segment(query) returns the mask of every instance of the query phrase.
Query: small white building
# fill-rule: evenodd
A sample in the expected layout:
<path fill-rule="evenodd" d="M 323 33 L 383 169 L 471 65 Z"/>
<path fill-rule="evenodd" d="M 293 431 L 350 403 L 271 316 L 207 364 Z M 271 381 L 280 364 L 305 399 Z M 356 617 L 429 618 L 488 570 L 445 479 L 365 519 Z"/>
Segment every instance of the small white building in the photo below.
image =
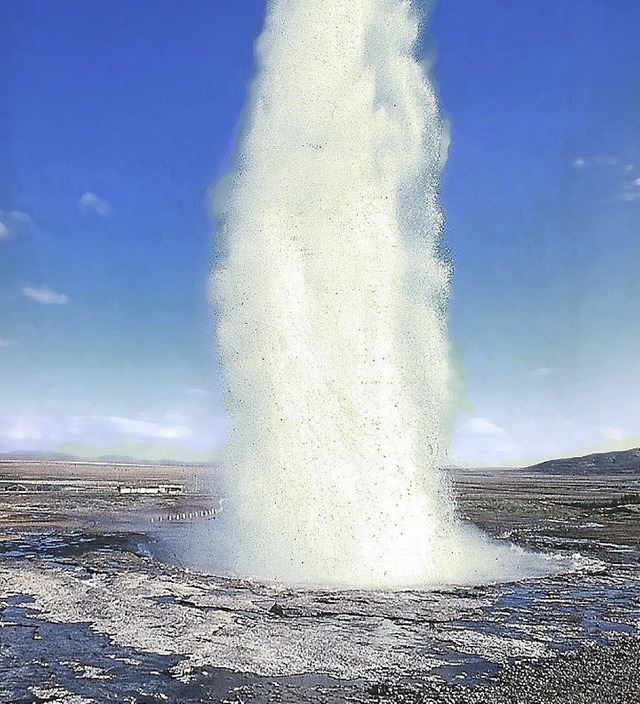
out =
<path fill-rule="evenodd" d="M 180 484 L 160 484 L 162 485 L 146 486 L 126 486 L 120 485 L 117 489 L 119 494 L 173 494 L 171 495 L 182 494 L 184 491 L 184 486 Z"/>

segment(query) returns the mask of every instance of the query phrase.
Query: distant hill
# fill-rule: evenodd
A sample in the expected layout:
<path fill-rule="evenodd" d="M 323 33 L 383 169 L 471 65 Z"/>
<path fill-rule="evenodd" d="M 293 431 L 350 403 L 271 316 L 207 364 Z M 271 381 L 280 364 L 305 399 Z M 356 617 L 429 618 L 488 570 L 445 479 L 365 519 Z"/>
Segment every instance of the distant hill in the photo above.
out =
<path fill-rule="evenodd" d="M 115 455 L 105 454 L 92 459 L 90 461 L 107 463 L 112 464 L 116 464 L 120 463 L 125 464 L 155 464 L 156 461 L 141 459 L 136 459 L 127 455 Z M 166 463 L 167 461 L 158 460 L 157 463 Z"/>
<path fill-rule="evenodd" d="M 0 453 L 0 462 L 4 461 L 39 462 L 84 462 L 110 464 L 126 464 L 145 465 L 178 466 L 195 464 L 199 464 L 202 462 L 193 462 L 170 459 L 165 459 L 151 460 L 136 458 L 126 455 L 102 455 L 89 457 L 60 452 L 46 451 L 17 451 L 8 453 Z"/>
<path fill-rule="evenodd" d="M 215 452 L 209 450 L 185 449 L 166 444 L 143 443 L 137 442 L 121 442 L 99 447 L 86 445 L 82 443 L 64 443 L 52 449 L 57 452 L 67 453 L 86 460 L 120 464 L 125 463 L 166 465 L 179 464 L 211 464 L 215 459 Z"/>
<path fill-rule="evenodd" d="M 580 457 L 553 459 L 524 468 L 525 471 L 553 474 L 587 474 L 591 475 L 596 474 L 608 475 L 613 474 L 640 474 L 640 447 L 628 450 L 596 453 Z"/>
<path fill-rule="evenodd" d="M 81 459 L 69 453 L 42 451 L 15 451 L 17 452 L 0 453 L 0 461 L 5 460 L 36 461 L 34 462 L 53 461 L 78 461 Z"/>

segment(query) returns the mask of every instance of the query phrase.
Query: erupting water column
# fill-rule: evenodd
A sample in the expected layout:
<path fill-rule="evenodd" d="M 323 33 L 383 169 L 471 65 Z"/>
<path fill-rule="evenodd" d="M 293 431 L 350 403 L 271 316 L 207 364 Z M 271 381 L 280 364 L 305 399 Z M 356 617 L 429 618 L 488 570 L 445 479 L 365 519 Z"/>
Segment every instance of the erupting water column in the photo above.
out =
<path fill-rule="evenodd" d="M 400 586 L 465 580 L 494 572 L 507 555 L 466 532 L 457 520 L 440 467 L 445 443 L 449 374 L 446 310 L 450 271 L 439 250 L 443 219 L 438 204 L 439 177 L 446 157 L 447 139 L 434 92 L 414 54 L 420 21 L 408 0 L 271 0 L 257 50 L 258 67 L 235 167 L 218 189 L 216 211 L 224 258 L 211 283 L 219 323 L 217 332 L 233 429 L 224 462 L 230 481 L 225 507 L 231 567 L 236 573 L 291 582 L 353 586 Z"/>

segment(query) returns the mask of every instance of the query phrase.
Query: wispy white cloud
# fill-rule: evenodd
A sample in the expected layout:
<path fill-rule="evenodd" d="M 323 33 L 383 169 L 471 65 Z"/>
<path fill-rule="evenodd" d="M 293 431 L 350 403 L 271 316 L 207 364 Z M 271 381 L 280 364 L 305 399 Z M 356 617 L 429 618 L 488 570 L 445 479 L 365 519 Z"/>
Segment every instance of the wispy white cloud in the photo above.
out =
<path fill-rule="evenodd" d="M 621 165 L 620 161 L 614 157 L 608 156 L 602 156 L 600 157 L 596 157 L 592 160 L 592 164 L 598 166 L 606 166 L 615 167 Z"/>
<path fill-rule="evenodd" d="M 493 449 L 495 458 L 495 461 L 500 462 L 511 463 L 524 455 L 524 447 L 519 443 L 512 439 L 507 439 L 495 445 Z"/>
<path fill-rule="evenodd" d="M 640 200 L 640 176 L 626 182 L 628 175 L 635 171 L 635 166 L 631 163 L 626 163 L 613 156 L 601 156 L 591 157 L 579 156 L 573 160 L 572 164 L 575 169 L 583 170 L 594 167 L 604 167 L 613 168 L 621 176 L 624 174 L 625 181 L 618 193 L 612 197 L 623 201 L 630 202 Z"/>
<path fill-rule="evenodd" d="M 110 416 L 104 418 L 112 427 L 126 435 L 169 440 L 183 439 L 187 437 L 191 434 L 189 428 L 183 424 L 169 423 L 161 423 L 131 418 L 115 416 Z"/>
<path fill-rule="evenodd" d="M 0 436 L 6 441 L 29 441 L 31 442 L 40 440 L 49 435 L 48 431 L 47 424 L 42 422 L 42 419 L 29 417 L 19 417 L 10 420 L 4 424 L 0 424 Z"/>
<path fill-rule="evenodd" d="M 581 169 L 596 166 L 606 166 L 611 167 L 624 166 L 617 158 L 610 156 L 587 157 L 581 156 L 574 159 L 572 163 L 574 168 Z"/>
<path fill-rule="evenodd" d="M 205 397 L 210 395 L 210 391 L 207 389 L 199 387 L 189 387 L 186 389 L 186 393 L 191 396 L 198 397 Z"/>
<path fill-rule="evenodd" d="M 15 210 L 8 213 L 8 217 L 17 222 L 22 223 L 32 223 L 32 217 L 28 214 L 22 211 Z"/>
<path fill-rule="evenodd" d="M 4 435 L 7 439 L 16 441 L 29 440 L 38 440 L 43 436 L 38 426 L 25 421 L 19 420 L 12 425 L 5 429 Z"/>
<path fill-rule="evenodd" d="M 624 440 L 627 436 L 626 432 L 620 428 L 616 427 L 607 426 L 605 427 L 601 427 L 597 429 L 602 437 L 607 441 L 616 442 Z"/>
<path fill-rule="evenodd" d="M 68 296 L 64 294 L 58 293 L 46 288 L 34 288 L 26 285 L 22 290 L 24 296 L 39 303 L 46 304 L 55 304 L 60 305 L 67 304 L 69 300 Z"/>
<path fill-rule="evenodd" d="M 49 416 L 38 413 L 30 413 L 24 409 L 10 416 L 0 416 L 0 451 L 27 450 L 34 450 L 43 449 L 62 440 L 66 431 L 65 424 L 67 419 L 60 415 L 56 416 Z"/>
<path fill-rule="evenodd" d="M 78 206 L 81 211 L 93 211 L 102 216 L 108 215 L 111 211 L 110 205 L 103 199 L 94 193 L 87 190 L 80 198 L 78 202 Z"/>
<path fill-rule="evenodd" d="M 498 436 L 505 435 L 506 432 L 504 428 L 498 425 L 489 419 L 488 418 L 476 416 L 469 419 L 466 424 L 466 429 L 474 434 Z"/>
<path fill-rule="evenodd" d="M 478 465 L 482 464 L 505 465 L 514 464 L 524 452 L 524 448 L 516 437 L 506 428 L 483 416 L 475 416 L 459 422 L 451 448 L 451 458 L 455 463 L 472 464 Z"/>
<path fill-rule="evenodd" d="M 527 466 L 549 458 L 565 457 L 637 446 L 640 441 L 625 421 L 597 424 L 585 423 L 554 416 L 550 407 L 548 416 L 535 418 L 530 416 L 521 419 L 515 418 L 508 428 L 501 428 L 502 432 L 490 432 L 493 423 L 485 424 L 486 418 L 479 422 L 473 419 L 459 422 L 451 449 L 452 462 L 470 466 L 500 466 L 504 465 Z M 473 426 L 488 432 L 473 432 Z"/>
<path fill-rule="evenodd" d="M 24 212 L 16 210 L 6 212 L 0 209 L 0 240 L 4 239 L 8 239 L 10 235 L 14 234 L 16 230 L 32 221 L 31 216 Z"/>
<path fill-rule="evenodd" d="M 638 177 L 625 184 L 624 188 L 620 194 L 620 199 L 628 202 L 640 200 L 640 177 Z"/>
<path fill-rule="evenodd" d="M 227 441 L 229 432 L 229 424 L 226 416 L 195 417 L 168 413 L 160 413 L 142 416 L 125 410 L 105 413 L 69 413 L 70 404 L 66 403 L 56 406 L 46 403 L 23 403 L 16 407 L 0 409 L 0 451 L 54 449 L 61 443 L 82 445 L 84 449 L 68 449 L 63 450 L 82 455 L 92 456 L 89 449 L 96 448 L 95 456 L 102 454 L 124 454 L 152 458 L 149 454 L 159 453 L 154 459 L 173 458 L 179 459 L 180 453 L 202 451 L 209 454 Z M 128 447 L 126 451 L 116 451 L 112 448 L 119 445 Z"/>
<path fill-rule="evenodd" d="M 5 348 L 3 349 L 11 348 L 15 346 L 15 340 L 8 338 L 0 337 L 0 348 Z"/>
<path fill-rule="evenodd" d="M 534 369 L 530 372 L 530 375 L 537 378 L 546 378 L 557 375 L 561 371 L 560 367 L 552 367 L 541 367 Z"/>

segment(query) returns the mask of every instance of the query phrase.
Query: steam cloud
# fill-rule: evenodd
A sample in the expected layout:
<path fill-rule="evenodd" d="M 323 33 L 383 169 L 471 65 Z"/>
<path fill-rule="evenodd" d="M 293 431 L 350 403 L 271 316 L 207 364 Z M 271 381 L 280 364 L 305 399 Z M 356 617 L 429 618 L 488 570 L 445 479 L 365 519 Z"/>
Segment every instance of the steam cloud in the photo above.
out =
<path fill-rule="evenodd" d="M 450 374 L 446 315 L 450 270 L 440 253 L 443 222 L 437 189 L 449 142 L 434 90 L 415 55 L 420 20 L 410 2 L 396 0 L 272 0 L 257 48 L 258 67 L 235 167 L 216 191 L 216 207 L 224 259 L 212 280 L 212 295 L 218 318 L 218 340 L 226 381 L 226 404 L 234 426 L 223 462 L 229 480 L 223 545 L 213 546 L 214 562 L 240 574 L 291 582 L 356 587 L 394 587 L 483 580 L 535 569 L 530 557 L 510 546 L 496 544 L 463 526 L 456 514 L 441 467 L 448 439 Z"/>

